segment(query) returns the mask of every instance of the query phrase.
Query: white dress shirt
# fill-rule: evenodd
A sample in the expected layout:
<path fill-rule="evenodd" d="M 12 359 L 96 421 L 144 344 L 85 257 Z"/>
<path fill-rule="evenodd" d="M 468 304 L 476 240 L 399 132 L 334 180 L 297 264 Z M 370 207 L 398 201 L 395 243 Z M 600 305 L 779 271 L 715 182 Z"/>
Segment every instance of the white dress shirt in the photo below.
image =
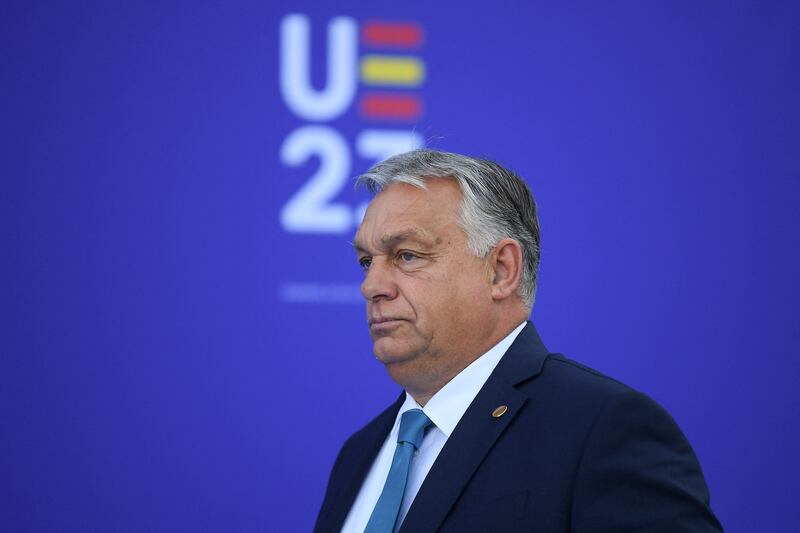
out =
<path fill-rule="evenodd" d="M 525 325 L 524 321 L 506 337 L 459 373 L 441 389 L 422 407 L 407 393 L 393 426 L 372 465 L 349 512 L 342 529 L 342 533 L 363 533 L 384 486 L 396 448 L 401 414 L 413 408 L 421 409 L 434 424 L 427 432 L 411 464 L 408 479 L 395 530 L 399 528 L 430 469 L 461 418 L 507 350 Z"/>

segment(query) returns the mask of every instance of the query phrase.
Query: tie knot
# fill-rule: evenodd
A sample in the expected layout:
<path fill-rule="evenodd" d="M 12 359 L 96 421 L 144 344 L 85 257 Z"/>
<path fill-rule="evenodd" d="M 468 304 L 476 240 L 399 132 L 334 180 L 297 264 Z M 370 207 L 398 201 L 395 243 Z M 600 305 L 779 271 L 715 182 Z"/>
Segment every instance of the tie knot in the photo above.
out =
<path fill-rule="evenodd" d="M 403 442 L 407 442 L 413 445 L 415 449 L 418 449 L 423 439 L 425 430 L 432 424 L 431 420 L 427 417 L 423 411 L 419 409 L 412 409 L 402 413 L 398 436 L 398 443 Z"/>

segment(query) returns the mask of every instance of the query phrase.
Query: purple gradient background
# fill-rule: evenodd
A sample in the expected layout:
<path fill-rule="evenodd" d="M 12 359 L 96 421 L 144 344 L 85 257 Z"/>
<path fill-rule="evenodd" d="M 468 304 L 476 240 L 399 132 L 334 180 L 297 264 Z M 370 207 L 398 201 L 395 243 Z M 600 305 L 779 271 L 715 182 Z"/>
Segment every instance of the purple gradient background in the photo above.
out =
<path fill-rule="evenodd" d="M 448 1 L 430 3 L 318 2 L 156 3 L 4 3 L 0 9 L 2 145 L 0 343 L 0 530 L 14 531 L 310 531 L 335 454 L 344 439 L 394 399 L 399 391 L 373 359 L 361 304 L 289 304 L 277 297 L 283 282 L 357 283 L 360 276 L 347 236 L 292 235 L 281 230 L 277 213 L 317 165 L 286 169 L 277 157 L 284 138 L 303 123 L 286 108 L 278 87 L 278 25 L 283 16 L 294 11 L 312 16 L 316 83 L 323 83 L 324 29 L 332 16 L 413 21 L 425 26 L 425 114 L 414 126 L 433 147 L 495 158 L 526 176 L 540 204 L 543 254 L 535 321 L 547 345 L 650 394 L 671 412 L 694 445 L 712 491 L 712 505 L 728 531 L 789 531 L 795 528 L 800 468 L 797 452 L 800 262 L 796 248 L 800 191 L 800 10 L 795 2 L 544 3 L 470 4 Z M 354 109 L 330 124 L 351 141 L 366 126 Z M 342 202 L 365 197 L 347 189 Z M 369 164 L 356 158 L 353 175 Z"/>

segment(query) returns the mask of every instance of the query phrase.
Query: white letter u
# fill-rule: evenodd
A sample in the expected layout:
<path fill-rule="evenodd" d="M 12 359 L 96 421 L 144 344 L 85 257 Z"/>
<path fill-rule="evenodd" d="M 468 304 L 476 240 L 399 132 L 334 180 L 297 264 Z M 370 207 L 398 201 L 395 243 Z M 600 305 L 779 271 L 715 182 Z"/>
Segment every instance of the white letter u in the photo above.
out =
<path fill-rule="evenodd" d="M 300 14 L 291 14 L 282 19 L 280 31 L 280 85 L 283 98 L 288 106 L 295 114 L 304 119 L 318 121 L 333 119 L 345 112 L 354 97 L 356 86 L 357 25 L 353 19 L 348 17 L 337 17 L 330 21 L 328 30 L 327 71 L 327 82 L 324 90 L 318 91 L 311 86 L 310 51 L 310 34 L 308 17 Z"/>

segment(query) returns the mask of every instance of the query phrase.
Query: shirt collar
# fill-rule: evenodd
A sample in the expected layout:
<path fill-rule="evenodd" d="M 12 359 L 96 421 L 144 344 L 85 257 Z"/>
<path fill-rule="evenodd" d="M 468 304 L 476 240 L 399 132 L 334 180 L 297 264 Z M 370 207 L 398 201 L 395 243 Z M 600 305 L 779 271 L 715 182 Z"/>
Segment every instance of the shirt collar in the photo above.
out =
<path fill-rule="evenodd" d="M 488 351 L 465 368 L 443 387 L 422 408 L 407 392 L 404 401 L 397 415 L 392 433 L 397 431 L 401 415 L 408 410 L 416 408 L 422 410 L 436 426 L 449 438 L 461 418 L 508 349 L 525 326 L 527 322 L 523 322 L 504 338 Z"/>

